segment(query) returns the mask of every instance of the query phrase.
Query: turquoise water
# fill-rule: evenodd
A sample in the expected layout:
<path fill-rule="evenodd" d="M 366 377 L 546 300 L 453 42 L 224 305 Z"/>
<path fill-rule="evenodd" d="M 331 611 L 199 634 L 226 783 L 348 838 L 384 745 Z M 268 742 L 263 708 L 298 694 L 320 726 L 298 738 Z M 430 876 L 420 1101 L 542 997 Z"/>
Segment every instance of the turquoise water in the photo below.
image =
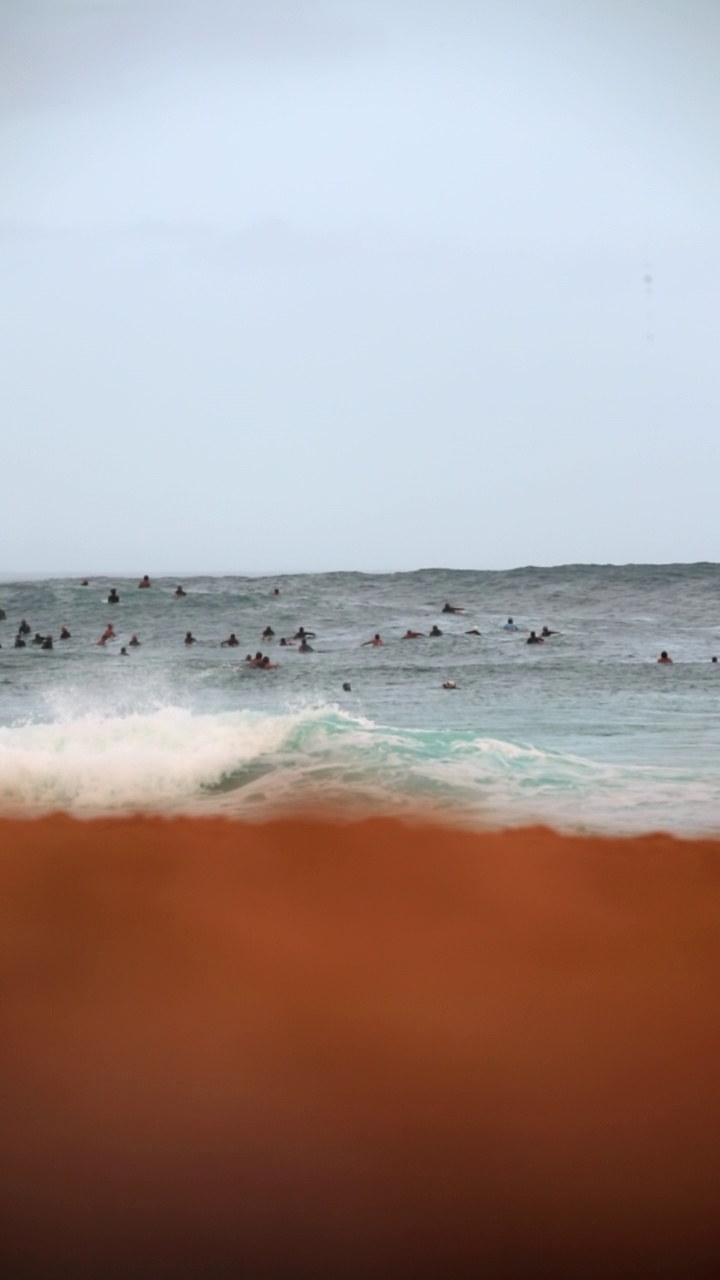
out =
<path fill-rule="evenodd" d="M 51 580 L 0 584 L 0 780 L 0 804 L 6 811 L 35 812 L 62 807 L 76 813 L 189 810 L 261 814 L 283 803 L 319 799 L 351 807 L 368 802 L 391 811 L 414 812 L 421 806 L 472 825 L 545 821 L 570 829 L 717 832 L 720 828 L 720 665 L 710 661 L 720 650 L 720 565 L 582 566 L 491 572 L 430 570 L 390 575 L 341 574 L 182 579 L 187 596 L 175 599 L 176 579 L 154 579 L 150 590 L 138 590 L 137 579 Z M 17 626 L 24 616 L 34 632 L 54 634 L 54 650 L 12 648 Z M 301 625 L 316 633 L 311 654 L 278 645 Z M 269 672 L 247 668 L 244 654 L 261 650 L 279 665 Z M 558 630 L 542 647 L 525 644 L 529 628 Z M 434 624 L 444 631 L 441 637 L 402 641 L 406 629 L 428 632 Z M 109 619 L 118 636 L 102 648 L 96 643 Z M 132 633 L 137 633 L 141 646 L 120 657 Z M 442 614 L 445 601 L 465 608 L 463 615 Z M 671 652 L 673 666 L 656 664 L 661 649 Z M 384 647 L 360 647 L 378 631 Z M 232 630 L 241 647 L 219 647 Z M 520 632 L 503 631 L 507 616 L 514 616 Z M 182 640 L 189 629 L 198 641 L 188 649 Z M 276 633 L 272 643 L 261 638 L 268 624 Z M 73 638 L 57 639 L 64 622 Z M 114 585 L 121 602 L 106 603 Z"/>

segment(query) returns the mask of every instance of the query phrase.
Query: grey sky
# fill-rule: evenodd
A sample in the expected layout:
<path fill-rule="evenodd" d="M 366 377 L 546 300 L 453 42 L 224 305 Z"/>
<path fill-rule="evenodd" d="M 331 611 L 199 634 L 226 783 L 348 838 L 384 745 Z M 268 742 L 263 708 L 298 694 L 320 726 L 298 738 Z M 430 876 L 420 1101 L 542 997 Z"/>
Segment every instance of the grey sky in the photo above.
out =
<path fill-rule="evenodd" d="M 717 482 L 720 171 L 720 5 L 700 0 L 384 0 L 0 0 L 0 227 L 3 468 L 0 571 L 162 572 L 499 567 L 536 563 L 720 559 Z"/>

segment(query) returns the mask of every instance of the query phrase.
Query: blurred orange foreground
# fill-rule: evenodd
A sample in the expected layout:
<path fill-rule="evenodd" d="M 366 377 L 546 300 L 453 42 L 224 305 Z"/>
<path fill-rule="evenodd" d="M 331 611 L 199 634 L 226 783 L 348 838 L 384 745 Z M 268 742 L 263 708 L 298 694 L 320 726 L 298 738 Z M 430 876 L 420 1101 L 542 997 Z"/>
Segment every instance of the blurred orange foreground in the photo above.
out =
<path fill-rule="evenodd" d="M 218 820 L 131 819 L 79 822 L 59 817 L 35 822 L 0 821 L 0 909 L 2 913 L 2 1274 L 6 1276 L 135 1277 L 638 1276 L 707 1276 L 720 1267 L 718 1019 L 720 964 L 720 845 L 654 836 L 630 841 L 560 837 L 545 830 L 479 835 L 375 818 L 346 825 L 307 818 L 246 825 Z"/>

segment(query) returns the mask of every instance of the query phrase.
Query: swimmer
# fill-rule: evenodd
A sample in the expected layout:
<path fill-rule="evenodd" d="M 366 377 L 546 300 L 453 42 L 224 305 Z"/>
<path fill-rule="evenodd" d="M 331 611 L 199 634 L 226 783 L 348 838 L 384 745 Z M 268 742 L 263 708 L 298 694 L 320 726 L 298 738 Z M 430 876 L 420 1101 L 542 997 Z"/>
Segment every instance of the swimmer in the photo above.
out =
<path fill-rule="evenodd" d="M 198 642 L 192 634 L 191 631 L 187 631 L 185 635 L 184 642 L 185 646 L 188 647 Z"/>
<path fill-rule="evenodd" d="M 408 629 L 402 638 L 403 640 L 419 638 L 424 638 L 425 633 L 421 633 Z"/>
<path fill-rule="evenodd" d="M 442 631 L 437 625 L 433 625 L 430 634 L 429 632 L 430 637 L 439 637 L 443 635 Z"/>
<path fill-rule="evenodd" d="M 351 686 L 349 682 L 344 682 L 342 686 L 343 691 L 348 693 L 351 692 Z"/>
<path fill-rule="evenodd" d="M 14 647 L 17 649 L 26 647 L 26 643 L 22 636 L 18 633 L 15 637 L 14 643 Z"/>
<path fill-rule="evenodd" d="M 557 631 L 550 629 L 546 626 L 543 626 L 541 633 L 541 637 L 544 638 L 557 634 L 559 634 Z"/>
<path fill-rule="evenodd" d="M 30 635 L 31 629 L 29 625 L 23 617 L 19 626 L 18 630 L 18 634 L 23 635 Z"/>
<path fill-rule="evenodd" d="M 266 626 L 262 633 L 262 639 L 267 640 L 274 638 L 275 634 L 274 630 L 270 626 Z"/>
<path fill-rule="evenodd" d="M 151 587 L 151 582 L 148 575 L 146 573 L 138 584 L 138 588 L 147 588 Z"/>
<path fill-rule="evenodd" d="M 658 663 L 666 665 L 672 664 L 673 661 L 666 651 L 663 650 L 660 656 L 657 660 Z"/>
<path fill-rule="evenodd" d="M 457 688 L 455 680 L 448 680 L 443 683 L 442 688 L 446 690 L 453 690 Z"/>
<path fill-rule="evenodd" d="M 239 642 L 235 634 L 236 633 L 230 633 L 229 637 L 225 640 L 221 642 L 221 647 L 239 647 Z"/>
<path fill-rule="evenodd" d="M 51 635 L 44 638 L 41 647 L 44 650 L 53 650 L 53 639 Z"/>
<path fill-rule="evenodd" d="M 60 640 L 65 640 L 71 638 L 71 634 L 67 626 L 64 623 L 61 628 L 60 635 Z"/>
<path fill-rule="evenodd" d="M 257 651 L 253 659 L 249 654 L 247 660 L 250 666 L 255 667 L 259 667 L 263 659 L 263 655 L 261 651 Z"/>
<path fill-rule="evenodd" d="M 514 622 L 513 618 L 509 617 L 506 623 L 503 628 L 506 631 L 511 632 L 515 632 L 519 630 L 518 626 Z"/>
<path fill-rule="evenodd" d="M 528 639 L 526 640 L 526 644 L 541 644 L 545 642 L 542 637 L 537 635 L 535 631 L 531 629 Z"/>
<path fill-rule="evenodd" d="M 119 656 L 130 656 L 128 653 L 126 646 L 122 646 L 119 652 Z"/>
<path fill-rule="evenodd" d="M 271 663 L 268 656 L 264 656 L 259 664 L 259 669 L 267 670 L 276 669 L 278 664 Z"/>
<path fill-rule="evenodd" d="M 186 592 L 181 585 L 178 585 L 175 590 L 174 594 L 175 598 L 181 598 L 186 596 Z"/>
<path fill-rule="evenodd" d="M 115 587 L 113 587 L 110 592 L 107 602 L 114 604 L 119 602 L 120 598 Z"/>
<path fill-rule="evenodd" d="M 383 645 L 383 641 L 377 632 L 371 639 L 367 641 L 362 643 L 361 647 L 371 646 L 374 647 L 379 647 Z"/>
<path fill-rule="evenodd" d="M 141 643 L 138 638 L 134 632 L 129 642 L 129 647 L 139 647 Z"/>
<path fill-rule="evenodd" d="M 462 607 L 453 606 L 446 602 L 443 607 L 442 613 L 447 614 L 461 614 L 465 612 L 464 608 Z"/>
<path fill-rule="evenodd" d="M 480 630 L 477 626 L 473 626 L 473 627 L 469 629 L 464 633 L 467 635 L 478 635 L 478 636 L 482 634 Z"/>
<path fill-rule="evenodd" d="M 301 653 L 310 653 L 315 651 L 313 649 L 307 641 L 308 640 L 303 639 L 299 647 L 298 651 Z"/>
<path fill-rule="evenodd" d="M 103 641 L 110 639 L 116 638 L 114 630 L 112 623 L 109 622 L 106 627 L 103 633 L 102 638 Z"/>

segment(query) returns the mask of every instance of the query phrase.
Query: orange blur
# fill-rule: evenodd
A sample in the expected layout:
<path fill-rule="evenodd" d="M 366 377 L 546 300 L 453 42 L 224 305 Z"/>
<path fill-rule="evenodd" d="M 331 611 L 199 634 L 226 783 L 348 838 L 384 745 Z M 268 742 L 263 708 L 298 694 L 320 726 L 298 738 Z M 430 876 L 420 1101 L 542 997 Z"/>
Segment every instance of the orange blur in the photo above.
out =
<path fill-rule="evenodd" d="M 707 1275 L 720 1263 L 718 1214 L 720 901 L 720 844 L 658 836 L 622 840 L 560 836 L 543 829 L 491 834 L 408 826 L 387 818 L 343 823 L 306 817 L 249 825 L 221 820 L 138 818 L 84 822 L 55 817 L 36 821 L 0 821 L 3 1155 L 0 1261 L 6 1275 L 330 1277 L 384 1276 Z"/>

